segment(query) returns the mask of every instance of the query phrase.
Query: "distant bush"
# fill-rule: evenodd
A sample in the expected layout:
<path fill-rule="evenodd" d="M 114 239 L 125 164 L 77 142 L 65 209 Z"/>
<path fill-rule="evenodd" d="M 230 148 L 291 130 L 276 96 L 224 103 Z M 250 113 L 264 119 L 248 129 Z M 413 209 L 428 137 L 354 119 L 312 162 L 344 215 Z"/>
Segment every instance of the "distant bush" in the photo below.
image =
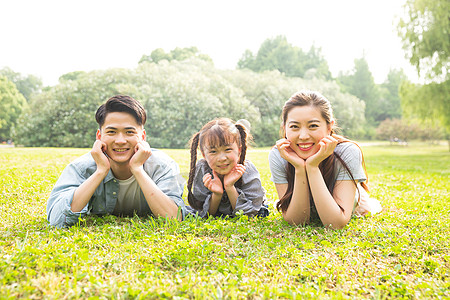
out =
<path fill-rule="evenodd" d="M 445 138 L 445 132 L 443 128 L 437 125 L 429 124 L 431 123 L 423 124 L 416 121 L 409 121 L 409 122 L 399 119 L 387 119 L 380 123 L 380 124 L 376 130 L 376 137 L 380 139 L 393 141 L 400 140 L 405 142 L 412 139 L 417 139 L 434 142 L 441 139 Z"/>
<path fill-rule="evenodd" d="M 283 104 L 293 93 L 301 89 L 310 89 L 319 91 L 331 101 L 337 119 L 344 135 L 355 136 L 364 130 L 364 103 L 354 96 L 340 92 L 339 86 L 334 82 L 313 78 L 307 80 L 299 78 L 289 78 L 276 71 L 257 73 L 247 70 L 227 71 L 216 69 L 210 61 L 192 57 L 185 60 L 162 60 L 157 63 L 153 62 L 143 61 L 134 69 L 113 69 L 92 71 L 88 73 L 74 72 L 61 76 L 59 84 L 44 91 L 32 99 L 29 110 L 22 114 L 15 129 L 15 138 L 17 143 L 30 146 L 91 147 L 94 140 L 97 127 L 94 116 L 98 106 L 112 96 L 118 94 L 127 94 L 142 102 L 147 111 L 148 120 L 145 126 L 151 146 L 163 148 L 182 148 L 186 146 L 192 134 L 196 132 L 209 120 L 219 117 L 228 117 L 234 120 L 244 118 L 250 121 L 256 146 L 272 146 L 279 137 L 280 115 Z"/>

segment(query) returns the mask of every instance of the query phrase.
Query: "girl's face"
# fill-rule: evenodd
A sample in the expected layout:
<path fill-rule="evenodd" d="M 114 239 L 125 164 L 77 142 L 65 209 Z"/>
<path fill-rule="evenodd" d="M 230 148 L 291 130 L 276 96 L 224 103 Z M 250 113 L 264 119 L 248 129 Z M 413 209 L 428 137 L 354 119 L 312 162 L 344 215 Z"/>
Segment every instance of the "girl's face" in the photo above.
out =
<path fill-rule="evenodd" d="M 327 124 L 325 119 L 323 118 L 319 109 L 313 106 L 296 106 L 289 111 L 285 125 L 285 131 L 287 139 L 291 141 L 291 149 L 296 152 L 299 157 L 305 160 L 319 151 L 320 147 L 318 143 L 325 137 L 331 133 L 331 129 L 334 124 L 333 120 L 331 124 Z"/>
<path fill-rule="evenodd" d="M 237 164 L 239 160 L 240 154 L 240 150 L 236 142 L 233 142 L 232 144 L 215 147 L 210 147 L 206 146 L 202 149 L 202 153 L 209 166 L 213 170 L 218 174 L 223 176 L 228 174 Z"/>

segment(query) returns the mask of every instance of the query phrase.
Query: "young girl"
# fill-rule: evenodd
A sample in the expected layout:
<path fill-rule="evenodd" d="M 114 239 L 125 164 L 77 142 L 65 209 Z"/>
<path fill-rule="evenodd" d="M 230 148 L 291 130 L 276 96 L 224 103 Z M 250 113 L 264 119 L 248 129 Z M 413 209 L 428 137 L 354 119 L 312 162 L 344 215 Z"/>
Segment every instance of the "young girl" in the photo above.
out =
<path fill-rule="evenodd" d="M 367 187 L 364 183 L 367 178 L 361 151 L 357 145 L 333 133 L 336 125 L 332 113 L 332 109 L 329 101 L 319 93 L 311 91 L 302 91 L 293 95 L 285 104 L 282 111 L 282 124 L 281 128 L 282 138 L 271 151 L 269 155 L 269 161 L 272 177 L 280 200 L 277 204 L 277 209 L 281 211 L 284 219 L 291 224 L 295 225 L 309 223 L 311 219 L 320 219 L 324 226 L 336 229 L 343 228 L 349 221 L 353 212 L 364 214 L 370 211 L 374 213 L 380 211 L 381 207 L 378 201 L 369 197 L 365 191 Z M 364 189 L 358 189 L 359 182 Z"/>
<path fill-rule="evenodd" d="M 265 192 L 262 187 L 259 174 L 254 164 L 245 159 L 247 147 L 247 131 L 243 125 L 233 123 L 230 119 L 220 118 L 209 122 L 197 133 L 191 138 L 191 159 L 188 183 L 188 199 L 190 206 L 187 210 L 204 218 L 208 215 L 217 216 L 235 216 L 236 212 L 241 211 L 248 216 L 268 216 L 268 211 L 265 205 Z M 197 151 L 198 147 L 204 158 L 197 161 Z"/>

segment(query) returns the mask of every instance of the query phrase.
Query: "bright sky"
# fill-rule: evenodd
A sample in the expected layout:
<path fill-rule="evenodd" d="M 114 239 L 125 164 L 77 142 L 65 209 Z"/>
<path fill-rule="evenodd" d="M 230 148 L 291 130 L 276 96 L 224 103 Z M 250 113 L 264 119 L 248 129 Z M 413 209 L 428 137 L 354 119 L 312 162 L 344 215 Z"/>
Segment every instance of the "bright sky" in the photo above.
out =
<path fill-rule="evenodd" d="M 117 67 L 134 68 L 143 54 L 150 54 L 153 49 L 161 48 L 168 52 L 176 47 L 195 46 L 213 59 L 216 67 L 224 69 L 234 69 L 243 52 L 248 48 L 255 54 L 264 40 L 279 35 L 285 35 L 290 43 L 307 51 L 312 44 L 320 48 L 335 77 L 340 71 L 352 70 L 354 58 L 361 58 L 364 53 L 376 82 L 382 84 L 391 68 L 402 68 L 411 80 L 417 81 L 417 74 L 405 58 L 396 30 L 396 21 L 403 13 L 402 6 L 406 0 L 339 0 L 292 1 L 242 0 L 217 1 L 213 0 L 167 0 L 161 1 L 129 0 L 125 1 L 103 0 L 0 0 L 0 68 L 7 66 L 17 72 L 40 76 L 45 85 L 55 85 L 62 74 L 80 70 L 87 71 Z"/>

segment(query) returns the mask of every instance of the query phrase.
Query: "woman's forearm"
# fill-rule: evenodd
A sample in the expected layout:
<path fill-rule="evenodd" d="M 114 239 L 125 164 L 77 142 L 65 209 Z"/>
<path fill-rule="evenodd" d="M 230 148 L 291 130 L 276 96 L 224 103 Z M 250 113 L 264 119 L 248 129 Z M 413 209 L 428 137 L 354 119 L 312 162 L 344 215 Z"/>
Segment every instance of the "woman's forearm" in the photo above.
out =
<path fill-rule="evenodd" d="M 329 191 L 324 180 L 320 170 L 318 167 L 307 166 L 306 168 L 309 185 L 311 192 L 317 211 L 322 222 L 325 227 L 330 227 L 334 229 L 339 229 L 345 226 L 349 221 L 346 216 L 344 212 L 333 197 L 333 196 Z"/>
<path fill-rule="evenodd" d="M 292 197 L 288 208 L 283 214 L 284 219 L 289 223 L 295 225 L 304 224 L 309 222 L 310 216 L 310 195 L 308 183 L 308 179 L 306 175 L 306 171 L 303 167 L 303 169 L 296 169 L 295 174 L 294 185 Z"/>

